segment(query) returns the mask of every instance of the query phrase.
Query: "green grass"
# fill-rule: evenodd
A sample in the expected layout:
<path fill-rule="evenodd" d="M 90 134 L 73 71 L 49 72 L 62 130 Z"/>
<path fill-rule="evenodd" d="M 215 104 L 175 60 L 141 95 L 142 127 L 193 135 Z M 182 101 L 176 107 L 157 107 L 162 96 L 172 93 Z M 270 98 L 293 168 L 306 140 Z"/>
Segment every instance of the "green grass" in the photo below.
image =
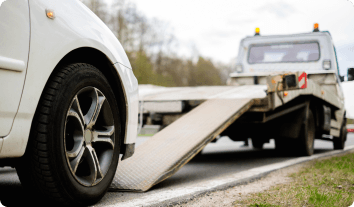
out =
<path fill-rule="evenodd" d="M 338 157 L 334 157 L 326 160 L 312 162 L 300 171 L 291 175 L 294 180 L 290 183 L 277 185 L 262 193 L 252 194 L 243 200 L 234 202 L 235 206 L 265 207 L 282 206 L 301 206 L 326 207 L 345 206 L 347 207 L 353 204 L 354 200 L 354 153 Z"/>
<path fill-rule="evenodd" d="M 155 134 L 138 134 L 139 137 L 150 137 L 154 135 Z"/>

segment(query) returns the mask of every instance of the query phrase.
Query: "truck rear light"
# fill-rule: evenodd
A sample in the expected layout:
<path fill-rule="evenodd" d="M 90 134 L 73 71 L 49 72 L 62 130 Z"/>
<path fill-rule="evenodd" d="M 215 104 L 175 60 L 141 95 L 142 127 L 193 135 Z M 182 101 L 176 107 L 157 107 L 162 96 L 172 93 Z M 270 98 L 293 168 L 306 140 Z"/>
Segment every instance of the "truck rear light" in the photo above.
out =
<path fill-rule="evenodd" d="M 243 66 L 239 64 L 240 65 L 236 65 L 236 72 L 241 73 L 243 72 Z"/>
<path fill-rule="evenodd" d="M 329 60 L 324 60 L 323 63 L 323 69 L 327 70 L 331 69 L 331 61 Z"/>

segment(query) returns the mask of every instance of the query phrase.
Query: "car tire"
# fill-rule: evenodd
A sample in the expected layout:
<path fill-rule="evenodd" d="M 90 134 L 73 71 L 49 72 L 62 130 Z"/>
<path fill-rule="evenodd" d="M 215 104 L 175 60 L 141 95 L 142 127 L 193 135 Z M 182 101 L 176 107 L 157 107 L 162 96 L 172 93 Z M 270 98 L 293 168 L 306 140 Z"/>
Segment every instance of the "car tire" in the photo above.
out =
<path fill-rule="evenodd" d="M 30 135 L 26 151 L 16 167 L 21 183 L 28 192 L 41 199 L 45 198 L 52 204 L 54 200 L 61 205 L 70 206 L 85 206 L 94 204 L 102 198 L 110 186 L 118 165 L 121 136 L 121 125 L 118 106 L 113 92 L 105 76 L 96 68 L 90 64 L 79 63 L 67 65 L 55 71 L 47 83 L 38 105 L 32 124 Z"/>
<path fill-rule="evenodd" d="M 344 149 L 347 136 L 346 119 L 344 119 L 340 130 L 340 136 L 338 137 L 334 137 L 333 140 L 333 146 L 335 150 L 342 150 Z"/>
<path fill-rule="evenodd" d="M 298 140 L 298 145 L 299 149 L 298 154 L 302 156 L 310 156 L 314 153 L 314 149 L 315 129 L 315 122 L 313 114 L 311 110 L 309 108 L 307 120 L 303 123 L 301 127 L 299 136 L 297 142 Z"/>

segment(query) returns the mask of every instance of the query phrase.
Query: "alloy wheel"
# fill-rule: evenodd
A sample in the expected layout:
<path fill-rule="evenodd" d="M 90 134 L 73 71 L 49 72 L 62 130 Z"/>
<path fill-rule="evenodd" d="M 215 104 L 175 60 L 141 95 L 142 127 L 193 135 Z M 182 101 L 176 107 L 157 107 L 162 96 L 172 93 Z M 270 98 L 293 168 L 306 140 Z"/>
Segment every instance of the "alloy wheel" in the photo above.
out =
<path fill-rule="evenodd" d="M 65 155 L 69 167 L 72 174 L 78 182 L 85 186 L 93 186 L 98 184 L 103 179 L 107 172 L 111 163 L 115 144 L 114 135 L 115 129 L 113 116 L 111 108 L 103 93 L 95 87 L 86 87 L 78 92 L 74 97 L 72 101 L 66 116 L 64 140 Z"/>

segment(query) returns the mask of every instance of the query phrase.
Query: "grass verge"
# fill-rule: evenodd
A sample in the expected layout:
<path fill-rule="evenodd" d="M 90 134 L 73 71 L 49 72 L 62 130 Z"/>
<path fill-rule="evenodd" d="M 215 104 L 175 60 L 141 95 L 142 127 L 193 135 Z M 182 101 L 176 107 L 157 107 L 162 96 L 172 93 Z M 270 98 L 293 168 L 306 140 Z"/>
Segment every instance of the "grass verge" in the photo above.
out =
<path fill-rule="evenodd" d="M 275 186 L 264 192 L 249 195 L 248 197 L 240 201 L 235 201 L 232 205 L 237 206 L 264 207 L 287 206 L 305 206 L 322 207 L 345 206 L 347 207 L 353 204 L 354 198 L 354 153 L 319 161 L 314 161 L 310 163 L 297 173 L 292 174 L 293 182 Z"/>
<path fill-rule="evenodd" d="M 138 134 L 139 137 L 150 137 L 154 136 L 154 134 Z"/>

